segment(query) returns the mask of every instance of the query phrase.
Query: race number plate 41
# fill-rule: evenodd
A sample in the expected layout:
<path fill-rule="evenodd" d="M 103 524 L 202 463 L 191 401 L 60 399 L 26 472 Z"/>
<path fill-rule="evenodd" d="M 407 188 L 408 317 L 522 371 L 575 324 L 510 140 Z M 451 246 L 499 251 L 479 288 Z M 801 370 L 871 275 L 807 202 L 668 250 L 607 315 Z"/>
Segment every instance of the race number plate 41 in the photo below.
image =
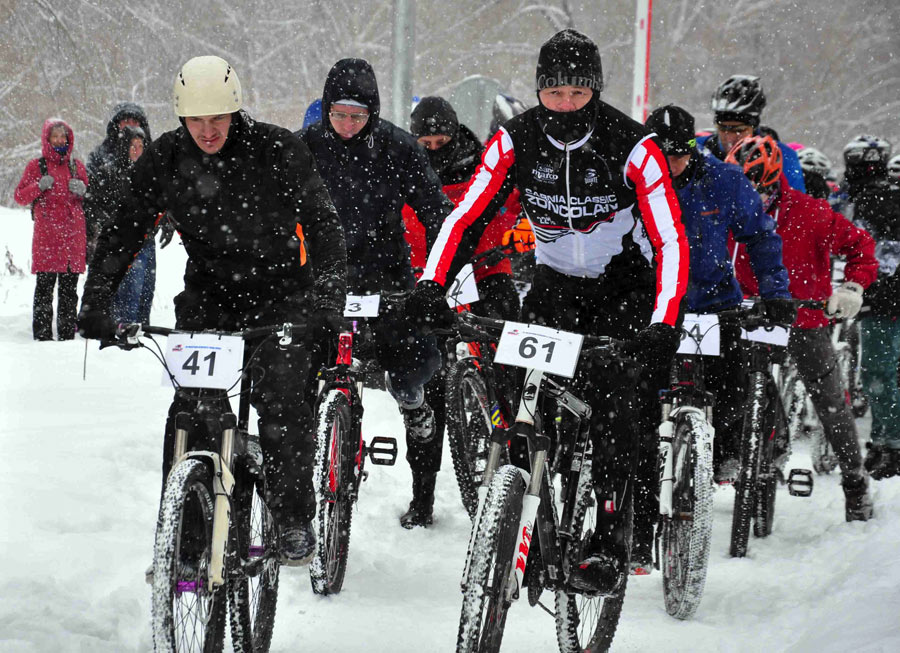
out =
<path fill-rule="evenodd" d="M 183 387 L 219 389 L 229 389 L 239 380 L 243 363 L 244 340 L 239 337 L 197 333 L 173 333 L 167 337 L 165 356 L 166 364 L 176 383 Z M 171 379 L 165 374 L 163 385 L 172 385 Z"/>
<path fill-rule="evenodd" d="M 583 341 L 583 335 L 558 330 L 543 326 L 512 322 L 505 322 L 495 357 L 496 362 L 520 367 L 537 369 L 564 377 L 571 378 L 574 374 Z"/>

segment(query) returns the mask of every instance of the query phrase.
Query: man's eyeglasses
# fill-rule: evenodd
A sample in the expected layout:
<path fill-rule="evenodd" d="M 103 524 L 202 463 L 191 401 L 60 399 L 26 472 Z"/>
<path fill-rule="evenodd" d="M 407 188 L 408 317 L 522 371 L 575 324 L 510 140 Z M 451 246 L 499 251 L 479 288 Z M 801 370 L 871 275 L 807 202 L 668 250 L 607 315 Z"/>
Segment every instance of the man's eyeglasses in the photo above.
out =
<path fill-rule="evenodd" d="M 731 133 L 738 134 L 743 134 L 751 132 L 753 129 L 753 127 L 749 125 L 737 124 L 739 125 L 729 125 L 717 124 L 716 126 L 718 131 Z"/>
<path fill-rule="evenodd" d="M 349 119 L 354 125 L 361 125 L 366 123 L 369 117 L 369 113 L 351 113 L 336 111 L 331 111 L 329 114 L 330 118 L 335 121 L 342 122 Z"/>

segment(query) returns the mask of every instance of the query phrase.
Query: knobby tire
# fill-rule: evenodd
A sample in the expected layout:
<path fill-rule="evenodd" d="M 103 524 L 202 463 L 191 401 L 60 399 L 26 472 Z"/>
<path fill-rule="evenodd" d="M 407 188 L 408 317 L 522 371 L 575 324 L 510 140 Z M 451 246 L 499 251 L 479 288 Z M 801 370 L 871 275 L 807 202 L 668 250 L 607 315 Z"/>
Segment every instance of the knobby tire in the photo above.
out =
<path fill-rule="evenodd" d="M 152 630 L 155 650 L 210 653 L 222 650 L 226 615 L 225 587 L 209 588 L 208 578 L 212 540 L 214 501 L 211 472 L 205 462 L 188 458 L 177 465 L 167 479 L 159 514 L 154 549 L 152 595 Z"/>
<path fill-rule="evenodd" d="M 731 557 L 744 557 L 747 552 L 749 537 L 756 504 L 756 495 L 761 449 L 765 419 L 766 396 L 765 377 L 762 373 L 752 373 L 750 377 L 748 392 L 748 408 L 745 412 L 741 440 L 740 472 L 734 484 L 735 492 L 735 500 L 733 509 L 730 550 Z"/>
<path fill-rule="evenodd" d="M 348 398 L 341 390 L 333 389 L 328 392 L 318 409 L 317 432 L 317 450 L 314 482 L 318 503 L 317 517 L 318 529 L 315 555 L 310 565 L 310 577 L 313 591 L 318 594 L 335 594 L 341 591 L 348 560 L 354 485 L 354 471 L 355 459 L 359 452 L 359 435 L 354 424 Z"/>

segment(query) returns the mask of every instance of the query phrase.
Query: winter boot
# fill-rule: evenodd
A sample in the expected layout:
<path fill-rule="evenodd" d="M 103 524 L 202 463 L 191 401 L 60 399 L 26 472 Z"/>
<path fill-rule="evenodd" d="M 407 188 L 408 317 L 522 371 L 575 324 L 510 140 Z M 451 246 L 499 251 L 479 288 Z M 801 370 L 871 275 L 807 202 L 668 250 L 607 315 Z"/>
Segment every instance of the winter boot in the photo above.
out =
<path fill-rule="evenodd" d="M 845 515 L 846 521 L 866 521 L 872 517 L 873 511 L 873 505 L 868 492 L 868 478 L 864 472 L 843 474 L 842 485 L 845 496 Z"/>
<path fill-rule="evenodd" d="M 427 402 L 423 402 L 418 408 L 411 409 L 401 408 L 401 411 L 406 429 L 407 437 L 421 443 L 427 443 L 435 437 L 434 418 L 433 411 Z"/>
<path fill-rule="evenodd" d="M 413 498 L 409 505 L 409 510 L 400 517 L 400 525 L 407 530 L 418 526 L 427 527 L 433 524 L 433 514 L 434 492 L 436 477 L 436 473 L 426 473 L 413 471 Z"/>
<path fill-rule="evenodd" d="M 612 595 L 619 591 L 625 583 L 628 572 L 628 565 L 627 556 L 609 547 L 604 547 L 602 543 L 595 543 L 586 552 L 586 556 L 575 565 L 570 581 L 572 586 L 588 594 L 595 595 Z"/>
<path fill-rule="evenodd" d="M 312 521 L 297 525 L 290 524 L 282 530 L 280 538 L 280 561 L 283 566 L 300 566 L 308 564 L 314 555 L 316 543 L 316 536 Z"/>
<path fill-rule="evenodd" d="M 864 466 L 871 476 L 872 480 L 880 480 L 896 476 L 900 471 L 900 450 L 893 450 L 882 445 L 870 442 L 866 443 L 867 451 L 864 462 Z"/>

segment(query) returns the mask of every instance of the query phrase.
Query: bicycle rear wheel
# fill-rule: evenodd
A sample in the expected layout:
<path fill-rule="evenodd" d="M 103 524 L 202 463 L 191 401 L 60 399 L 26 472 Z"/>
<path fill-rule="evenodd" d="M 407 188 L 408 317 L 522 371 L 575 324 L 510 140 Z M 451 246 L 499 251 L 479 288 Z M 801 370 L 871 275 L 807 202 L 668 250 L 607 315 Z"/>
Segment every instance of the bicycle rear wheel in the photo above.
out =
<path fill-rule="evenodd" d="M 603 652 L 610 648 L 617 628 L 624 601 L 628 576 L 626 582 L 616 594 L 609 596 L 588 596 L 581 594 L 569 594 L 562 590 L 556 591 L 555 602 L 557 636 L 559 648 L 562 653 Z M 590 464 L 586 463 L 579 478 L 572 521 L 574 536 L 584 542 L 589 539 L 596 520 L 597 507 L 591 480 Z M 562 561 L 564 565 L 574 564 L 573 557 L 580 555 L 580 547 L 574 544 L 569 547 L 567 556 L 571 559 Z M 627 510 L 629 523 L 633 517 L 632 497 L 628 496 L 623 509 Z"/>
<path fill-rule="evenodd" d="M 673 516 L 661 516 L 661 559 L 664 599 L 667 612 L 677 619 L 689 619 L 694 615 L 701 601 L 706 579 L 713 515 L 712 441 L 704 434 L 704 426 L 696 415 L 686 414 L 676 420 L 672 449 L 674 477 L 672 497 Z"/>
<path fill-rule="evenodd" d="M 238 505 L 238 516 L 234 540 L 238 554 L 236 563 L 242 565 L 229 579 L 228 588 L 230 620 L 233 646 L 236 652 L 251 653 L 266 653 L 269 649 L 273 632 L 277 602 L 279 579 L 279 570 L 277 536 L 273 517 L 264 500 L 265 493 L 261 478 L 255 478 L 245 470 L 240 470 L 242 483 L 236 487 L 236 498 Z"/>
<path fill-rule="evenodd" d="M 155 650 L 164 651 L 194 651 L 208 653 L 221 650 L 223 646 L 225 618 L 225 592 L 223 587 L 211 587 L 209 579 L 214 503 L 210 470 L 203 461 L 188 459 L 176 465 L 168 477 L 160 508 L 154 550 L 152 594 L 152 629 Z"/>
<path fill-rule="evenodd" d="M 525 488 L 524 480 L 518 468 L 508 464 L 500 468 L 494 476 L 487 494 L 481 518 L 473 527 L 476 532 L 464 582 L 464 595 L 458 632 L 457 653 L 494 652 L 499 650 L 509 606 L 505 593 L 512 569 Z"/>
<path fill-rule="evenodd" d="M 471 519 L 475 517 L 478 501 L 477 490 L 482 482 L 490 445 L 490 438 L 493 428 L 491 418 L 492 412 L 500 408 L 490 406 L 484 375 L 480 367 L 486 363 L 472 358 L 465 358 L 455 362 L 447 375 L 446 386 L 446 424 L 453 465 L 463 504 Z"/>
<path fill-rule="evenodd" d="M 757 480 L 757 496 L 753 527 L 754 537 L 766 537 L 771 534 L 773 526 L 777 488 L 779 483 L 778 477 L 781 471 L 776 464 L 776 456 L 779 456 L 786 440 L 785 421 L 781 406 L 778 402 L 774 392 L 769 395 L 769 401 L 766 411 L 766 420 L 763 432 L 764 438 L 760 444 L 759 465 Z"/>
<path fill-rule="evenodd" d="M 752 373 L 748 390 L 748 408 L 745 412 L 741 443 L 741 466 L 739 474 L 734 484 L 735 492 L 735 501 L 733 510 L 730 549 L 731 557 L 741 557 L 746 556 L 750 531 L 755 509 L 760 456 L 765 418 L 765 379 L 763 373 Z"/>
<path fill-rule="evenodd" d="M 348 398 L 341 390 L 334 389 L 328 392 L 318 409 L 317 432 L 317 454 L 314 483 L 318 500 L 318 535 L 315 555 L 310 566 L 310 578 L 313 591 L 318 594 L 334 594 L 340 592 L 344 580 L 348 557 L 352 512 L 355 458 L 359 453 L 359 434 L 354 424 Z"/>

